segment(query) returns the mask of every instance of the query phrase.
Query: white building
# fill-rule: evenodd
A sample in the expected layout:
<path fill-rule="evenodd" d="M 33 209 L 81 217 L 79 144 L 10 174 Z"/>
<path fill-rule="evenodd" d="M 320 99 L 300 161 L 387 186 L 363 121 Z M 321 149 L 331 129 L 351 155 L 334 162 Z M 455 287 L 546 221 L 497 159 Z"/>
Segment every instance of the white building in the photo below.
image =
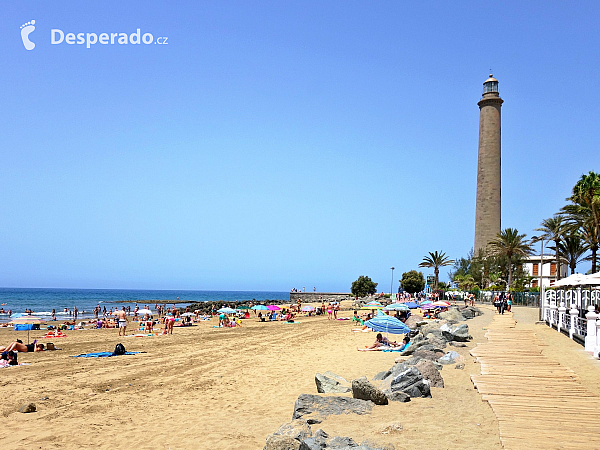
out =
<path fill-rule="evenodd" d="M 540 280 L 544 287 L 551 287 L 557 279 L 557 267 L 554 255 L 546 254 L 542 255 L 533 255 L 526 258 L 525 270 L 528 275 L 532 276 L 531 287 L 536 287 L 540 286 Z M 560 278 L 564 278 L 568 276 L 568 266 L 565 264 L 561 264 L 560 269 Z M 542 265 L 542 258 L 543 260 L 543 268 Z"/>

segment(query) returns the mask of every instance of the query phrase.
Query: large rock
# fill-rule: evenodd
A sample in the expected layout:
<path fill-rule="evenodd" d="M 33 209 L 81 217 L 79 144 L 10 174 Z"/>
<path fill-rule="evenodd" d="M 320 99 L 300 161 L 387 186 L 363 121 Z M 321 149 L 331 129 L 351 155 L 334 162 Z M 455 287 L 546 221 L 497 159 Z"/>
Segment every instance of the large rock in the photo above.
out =
<path fill-rule="evenodd" d="M 446 311 L 439 313 L 438 316 L 441 319 L 445 320 L 449 323 L 453 323 L 452 324 L 464 321 L 466 319 L 465 318 L 458 309 L 453 307 Z"/>
<path fill-rule="evenodd" d="M 384 392 L 377 388 L 372 384 L 368 381 L 366 377 L 362 377 L 352 381 L 352 391 L 353 397 L 357 399 L 368 400 L 378 405 L 384 405 L 388 404 L 388 400 Z"/>
<path fill-rule="evenodd" d="M 423 377 L 419 371 L 415 366 L 411 366 L 393 378 L 391 385 L 391 393 L 399 391 L 406 393 L 411 397 L 431 397 L 429 384 L 423 379 Z"/>
<path fill-rule="evenodd" d="M 290 422 L 283 425 L 273 434 L 276 435 L 281 435 L 290 436 L 297 440 L 302 440 L 312 436 L 312 431 L 310 426 L 306 420 L 302 419 L 295 419 Z"/>
<path fill-rule="evenodd" d="M 421 316 L 416 314 L 411 314 L 411 316 L 405 321 L 405 325 L 414 330 L 415 329 L 420 325 L 426 323 L 425 319 Z"/>
<path fill-rule="evenodd" d="M 354 448 L 359 446 L 352 438 L 348 437 L 344 437 L 336 436 L 329 441 L 327 448 L 338 449 L 343 449 L 345 450 L 349 448 Z"/>
<path fill-rule="evenodd" d="M 450 326 L 446 324 L 440 328 L 442 332 L 443 337 L 448 341 L 452 341 L 465 342 L 473 338 L 469 334 L 468 329 L 468 325 L 463 324 L 456 326 Z"/>
<path fill-rule="evenodd" d="M 444 352 L 439 351 L 427 350 L 419 350 L 414 353 L 413 357 L 415 357 L 428 360 L 435 361 L 439 358 L 444 355 Z"/>
<path fill-rule="evenodd" d="M 323 374 L 317 373 L 315 377 L 315 381 L 317 388 L 318 393 L 345 393 L 350 392 L 351 389 L 349 385 L 349 382 L 342 377 L 335 374 L 329 371 L 328 371 Z"/>
<path fill-rule="evenodd" d="M 384 372 L 380 372 L 376 377 L 378 378 L 376 381 L 375 377 L 372 381 L 372 384 L 377 388 L 387 394 L 391 393 L 391 383 L 394 377 L 408 368 L 408 366 L 402 362 L 397 363 L 388 370 Z"/>
<path fill-rule="evenodd" d="M 333 397 L 323 397 L 318 395 L 306 394 L 301 394 L 296 401 L 294 406 L 293 419 L 305 418 L 309 424 L 319 423 L 325 418 L 330 415 L 334 415 L 354 413 L 359 415 L 371 413 L 373 403 L 365 400 L 337 396 Z"/>
<path fill-rule="evenodd" d="M 264 446 L 263 450 L 299 450 L 300 446 L 301 445 L 299 441 L 289 436 L 281 435 L 277 435 L 273 434 L 268 437 L 266 441 L 266 445 Z"/>
<path fill-rule="evenodd" d="M 443 338 L 441 333 L 438 329 L 439 336 L 434 335 L 433 333 L 429 333 L 426 337 L 426 338 L 430 343 L 430 344 L 440 348 L 440 349 L 444 349 L 447 345 L 447 341 Z"/>
<path fill-rule="evenodd" d="M 391 392 L 391 390 L 385 394 L 387 395 L 389 401 L 402 402 L 409 402 L 411 397 L 407 394 L 401 391 Z"/>
<path fill-rule="evenodd" d="M 426 325 L 419 327 L 419 331 L 425 336 L 428 334 L 440 329 L 442 323 L 436 320 L 434 321 L 429 321 Z"/>
<path fill-rule="evenodd" d="M 313 436 L 305 439 L 301 441 L 301 444 L 299 450 L 320 450 L 327 447 L 327 444 L 329 436 L 322 429 L 318 429 Z"/>
<path fill-rule="evenodd" d="M 453 364 L 461 359 L 460 355 L 457 352 L 453 351 L 449 351 L 449 352 L 445 354 L 445 355 L 438 359 L 438 362 L 444 365 L 446 365 Z"/>
<path fill-rule="evenodd" d="M 483 314 L 481 310 L 475 307 L 469 306 L 465 307 L 459 307 L 459 310 L 463 316 L 467 319 L 471 319 L 477 316 L 479 316 Z"/>
<path fill-rule="evenodd" d="M 437 387 L 444 388 L 444 381 L 440 373 L 435 366 L 433 362 L 426 360 L 422 360 L 416 364 L 416 367 L 422 375 L 424 379 L 428 381 L 431 387 Z"/>

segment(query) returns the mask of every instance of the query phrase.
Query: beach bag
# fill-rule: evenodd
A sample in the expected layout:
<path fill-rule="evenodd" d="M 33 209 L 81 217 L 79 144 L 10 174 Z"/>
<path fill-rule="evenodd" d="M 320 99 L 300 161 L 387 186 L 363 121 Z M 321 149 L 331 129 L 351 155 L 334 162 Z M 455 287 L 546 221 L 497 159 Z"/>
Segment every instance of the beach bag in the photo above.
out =
<path fill-rule="evenodd" d="M 125 348 L 122 343 L 118 343 L 115 347 L 115 349 L 113 353 L 115 355 L 124 355 L 126 352 Z"/>
<path fill-rule="evenodd" d="M 46 345 L 46 349 L 49 350 L 55 350 L 55 346 L 54 343 L 50 342 L 49 341 Z"/>

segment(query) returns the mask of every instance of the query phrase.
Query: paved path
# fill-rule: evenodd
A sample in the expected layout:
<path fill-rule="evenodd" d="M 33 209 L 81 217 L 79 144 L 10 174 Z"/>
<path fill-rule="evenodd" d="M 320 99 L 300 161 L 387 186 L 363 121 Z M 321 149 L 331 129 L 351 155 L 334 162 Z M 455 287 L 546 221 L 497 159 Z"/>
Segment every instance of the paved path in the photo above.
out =
<path fill-rule="evenodd" d="M 498 419 L 501 443 L 507 449 L 600 449 L 600 396 L 585 389 L 579 381 L 577 374 L 567 367 L 541 353 L 545 345 L 532 330 L 519 330 L 511 313 L 495 316 L 486 333 L 488 342 L 480 344 L 471 351 L 481 365 L 481 375 L 472 375 L 471 379 L 484 400 L 488 401 Z"/>

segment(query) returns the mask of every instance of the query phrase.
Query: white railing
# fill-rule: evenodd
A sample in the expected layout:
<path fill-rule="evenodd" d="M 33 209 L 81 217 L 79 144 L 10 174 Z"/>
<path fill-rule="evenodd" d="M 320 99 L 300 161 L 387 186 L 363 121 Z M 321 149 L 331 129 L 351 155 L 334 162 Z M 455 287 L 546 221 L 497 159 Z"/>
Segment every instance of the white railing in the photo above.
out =
<path fill-rule="evenodd" d="M 589 352 L 598 358 L 600 351 L 600 314 L 595 313 L 595 305 L 600 303 L 600 289 L 588 289 L 579 287 L 575 289 L 549 290 L 544 293 L 541 306 L 542 310 L 541 317 L 549 326 L 558 330 L 567 332 L 571 340 L 576 335 L 584 337 L 585 351 Z"/>

